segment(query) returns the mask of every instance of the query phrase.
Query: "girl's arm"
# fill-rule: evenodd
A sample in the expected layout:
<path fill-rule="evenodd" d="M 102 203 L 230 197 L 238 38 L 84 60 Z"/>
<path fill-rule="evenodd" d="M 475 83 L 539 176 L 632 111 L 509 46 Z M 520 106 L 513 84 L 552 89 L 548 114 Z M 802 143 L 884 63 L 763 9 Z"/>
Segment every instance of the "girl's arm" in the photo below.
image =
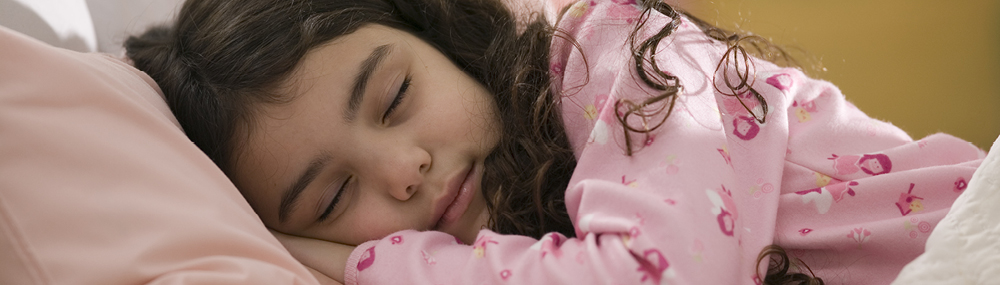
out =
<path fill-rule="evenodd" d="M 346 262 L 351 253 L 355 247 L 347 245 L 315 239 L 289 235 L 271 230 L 272 233 L 298 261 L 307 267 L 320 282 L 320 284 L 329 285 L 335 285 L 344 283 L 344 270 Z"/>
<path fill-rule="evenodd" d="M 525 236 L 496 234 L 488 230 L 482 230 L 473 245 L 462 245 L 452 236 L 445 233 L 408 231 L 397 232 L 384 239 L 361 244 L 348 261 L 345 271 L 345 284 L 610 284 L 619 283 L 628 284 L 643 280 L 656 283 L 666 274 L 672 274 L 662 252 L 654 249 L 643 251 L 649 253 L 642 256 L 633 255 L 630 246 L 648 246 L 627 241 L 622 232 L 601 234 L 590 233 L 578 238 L 569 238 L 557 233 L 551 233 L 538 240 Z M 611 230 L 627 230 L 628 220 L 618 225 L 604 224 Z"/>

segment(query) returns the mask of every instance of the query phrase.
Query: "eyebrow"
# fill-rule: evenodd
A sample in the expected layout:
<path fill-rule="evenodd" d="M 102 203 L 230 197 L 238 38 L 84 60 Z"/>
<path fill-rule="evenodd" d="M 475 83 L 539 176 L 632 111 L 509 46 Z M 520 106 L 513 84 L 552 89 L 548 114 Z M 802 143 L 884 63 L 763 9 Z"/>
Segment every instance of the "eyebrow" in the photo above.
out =
<path fill-rule="evenodd" d="M 291 187 L 286 188 L 282 197 L 279 207 L 279 211 L 278 215 L 279 223 L 284 223 L 287 219 L 293 207 L 304 190 L 318 175 L 321 169 L 328 163 L 331 158 L 329 155 L 321 154 L 315 158 L 309 163 L 309 167 L 302 173 Z"/>
<path fill-rule="evenodd" d="M 392 49 L 392 44 L 387 44 L 376 47 L 362 64 L 354 79 L 352 91 L 348 101 L 347 108 L 344 115 L 345 120 L 349 122 L 353 121 L 356 117 L 367 86 L 374 72 L 384 60 Z"/>

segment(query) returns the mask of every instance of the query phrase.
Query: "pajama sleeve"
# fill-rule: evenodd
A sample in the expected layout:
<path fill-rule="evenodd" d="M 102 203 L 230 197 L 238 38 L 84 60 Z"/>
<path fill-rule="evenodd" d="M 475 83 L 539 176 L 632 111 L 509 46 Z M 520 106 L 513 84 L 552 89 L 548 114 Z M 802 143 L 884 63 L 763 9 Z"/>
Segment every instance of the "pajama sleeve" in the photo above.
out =
<path fill-rule="evenodd" d="M 907 263 L 921 254 L 927 237 L 965 188 L 985 154 L 970 143 L 946 134 L 936 134 L 914 141 L 905 132 L 890 124 L 868 117 L 854 106 L 831 84 L 806 77 L 798 70 L 786 69 L 765 75 L 763 88 L 775 89 L 791 96 L 792 102 L 785 110 L 789 119 L 789 140 L 775 229 L 775 243 L 790 251 L 792 257 L 802 259 L 819 277 L 827 276 L 827 284 L 888 284 Z"/>
<path fill-rule="evenodd" d="M 346 284 L 611 284 L 626 280 L 638 280 L 635 276 L 643 274 L 643 266 L 626 249 L 621 236 L 589 234 L 582 237 L 569 239 L 557 233 L 551 233 L 538 240 L 523 236 L 497 234 L 483 229 L 472 246 L 458 243 L 455 238 L 445 233 L 405 231 L 397 233 L 385 239 L 362 244 L 349 259 L 345 277 Z"/>

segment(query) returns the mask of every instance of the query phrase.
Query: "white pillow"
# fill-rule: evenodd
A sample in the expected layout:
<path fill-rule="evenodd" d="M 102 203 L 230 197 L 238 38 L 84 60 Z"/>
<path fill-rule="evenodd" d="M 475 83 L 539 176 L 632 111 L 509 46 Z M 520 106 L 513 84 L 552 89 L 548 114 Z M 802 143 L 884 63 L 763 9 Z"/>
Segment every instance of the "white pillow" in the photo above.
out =
<path fill-rule="evenodd" d="M 97 51 L 113 54 L 121 54 L 123 50 L 122 44 L 129 35 L 139 35 L 151 26 L 171 22 L 185 0 L 86 0 L 93 21 L 93 25 L 97 40 Z"/>
<path fill-rule="evenodd" d="M 4 26 L 35 38 L 54 46 L 83 52 L 96 51 L 98 46 L 92 19 L 85 0 L 0 0 L 0 26 Z"/>

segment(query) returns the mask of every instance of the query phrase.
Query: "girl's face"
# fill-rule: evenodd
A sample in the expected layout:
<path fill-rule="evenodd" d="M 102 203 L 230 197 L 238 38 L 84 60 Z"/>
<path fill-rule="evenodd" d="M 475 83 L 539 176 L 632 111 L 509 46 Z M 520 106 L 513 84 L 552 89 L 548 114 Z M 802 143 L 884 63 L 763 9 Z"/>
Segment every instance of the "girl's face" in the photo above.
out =
<path fill-rule="evenodd" d="M 443 231 L 454 235 L 467 244 L 471 243 L 488 218 L 480 188 L 485 158 L 496 145 L 499 135 L 495 105 L 488 91 L 433 47 L 406 32 L 377 25 L 369 25 L 313 49 L 303 60 L 283 87 L 291 99 L 288 103 L 265 104 L 261 112 L 255 113 L 256 123 L 234 164 L 233 180 L 268 227 L 286 233 L 354 245 L 406 229 Z"/>

